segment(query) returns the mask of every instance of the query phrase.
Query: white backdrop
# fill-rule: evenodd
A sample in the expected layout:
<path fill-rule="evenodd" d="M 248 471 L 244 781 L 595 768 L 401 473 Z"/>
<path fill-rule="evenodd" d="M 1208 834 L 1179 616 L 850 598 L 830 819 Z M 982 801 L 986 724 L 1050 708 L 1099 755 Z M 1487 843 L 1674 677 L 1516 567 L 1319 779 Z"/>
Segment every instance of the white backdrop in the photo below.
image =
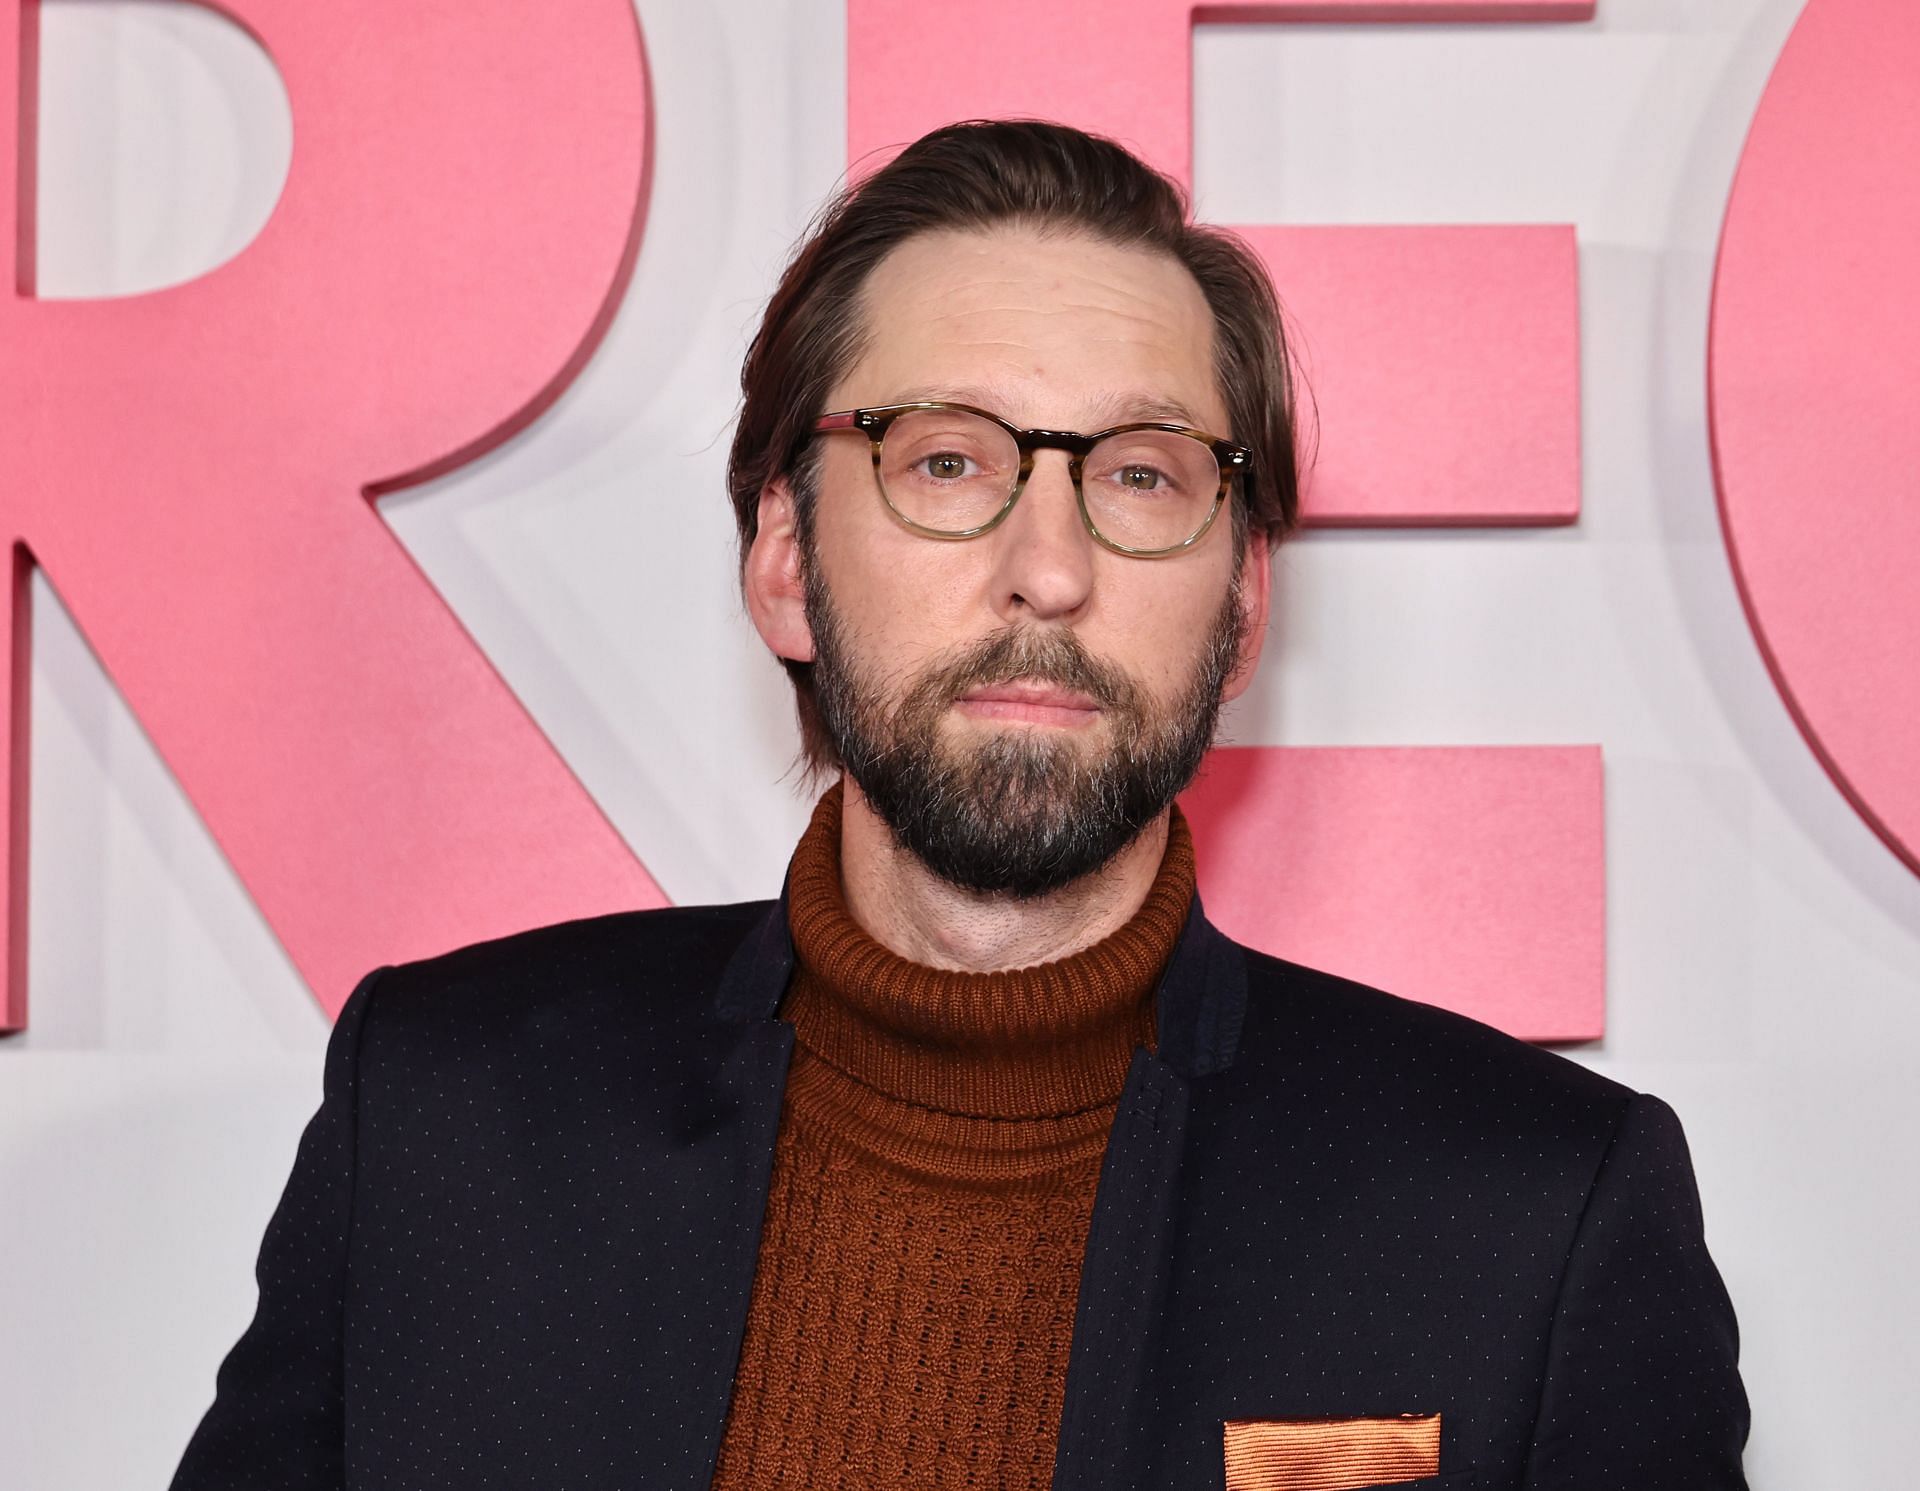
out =
<path fill-rule="evenodd" d="M 1854 815 L 1803 744 L 1765 672 L 1739 606 L 1716 521 L 1705 428 L 1704 333 L 1718 224 L 1747 122 L 1801 0 L 1601 0 L 1601 20 L 1577 27 L 1204 27 L 1197 43 L 1197 189 L 1203 214 L 1226 222 L 1575 221 L 1582 241 L 1586 516 L 1569 530 L 1311 534 L 1280 556 L 1275 642 L 1263 680 L 1229 717 L 1229 737 L 1245 743 L 1602 743 L 1607 775 L 1610 1034 L 1573 1057 L 1674 1102 L 1693 1141 L 1712 1245 L 1739 1308 L 1756 1423 L 1748 1464 L 1759 1488 L 1909 1486 L 1920 1298 L 1908 1261 L 1920 1219 L 1911 1185 L 1920 1103 L 1906 1069 L 1920 1040 L 1920 884 Z M 845 21 L 839 0 L 640 0 L 655 89 L 656 174 L 639 268 L 608 342 L 553 412 L 479 464 L 381 505 L 400 537 L 676 902 L 771 895 L 807 809 L 785 777 L 792 742 L 784 680 L 757 647 L 734 594 L 722 467 L 741 348 L 787 249 L 843 165 Z M 252 1312 L 252 1256 L 318 1092 L 326 1022 L 55 594 L 35 580 L 29 1033 L 0 1042 L 0 1478 L 9 1491 L 162 1486 L 212 1390 L 215 1365 Z M 47 0 L 43 32 L 41 293 L 119 294 L 191 277 L 241 248 L 272 208 L 295 128 L 270 63 L 213 14 L 158 0 Z M 1807 493 L 1809 524 L 1842 493 Z"/>

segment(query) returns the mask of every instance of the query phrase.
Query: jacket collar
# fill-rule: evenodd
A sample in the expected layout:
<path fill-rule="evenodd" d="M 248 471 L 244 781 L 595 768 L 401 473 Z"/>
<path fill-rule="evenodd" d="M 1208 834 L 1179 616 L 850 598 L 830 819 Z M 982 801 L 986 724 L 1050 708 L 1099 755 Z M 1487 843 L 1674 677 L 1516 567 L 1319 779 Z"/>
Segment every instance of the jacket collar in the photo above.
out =
<path fill-rule="evenodd" d="M 1245 949 L 1216 929 L 1207 918 L 1196 892 L 1180 938 L 1156 994 L 1156 1024 L 1159 1056 L 1175 1071 L 1189 1078 L 1205 1077 L 1229 1068 L 1237 1055 L 1248 995 Z"/>
<path fill-rule="evenodd" d="M 1227 1069 L 1236 1056 L 1247 999 L 1247 977 L 1243 949 L 1209 923 L 1196 893 L 1173 955 L 1157 989 L 1155 1013 L 1159 1059 L 1184 1077 L 1199 1078 Z M 795 956 L 789 928 L 787 886 L 752 925 L 725 968 L 715 997 L 715 1013 L 730 1024 L 772 1020 L 791 977 Z"/>

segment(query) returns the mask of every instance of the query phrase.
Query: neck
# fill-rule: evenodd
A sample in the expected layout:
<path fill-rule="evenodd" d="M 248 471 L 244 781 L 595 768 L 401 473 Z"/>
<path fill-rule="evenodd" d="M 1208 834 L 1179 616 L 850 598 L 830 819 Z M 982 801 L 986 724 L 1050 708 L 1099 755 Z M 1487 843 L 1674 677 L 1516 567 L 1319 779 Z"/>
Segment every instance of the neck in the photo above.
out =
<path fill-rule="evenodd" d="M 848 911 L 866 933 L 897 955 L 932 968 L 976 972 L 1022 968 L 1067 957 L 1101 941 L 1129 921 L 1146 900 L 1167 849 L 1168 814 L 1164 811 L 1101 869 L 1044 896 L 1028 899 L 966 890 L 940 878 L 900 846 L 851 778 L 845 778 L 841 833 L 841 868 Z"/>

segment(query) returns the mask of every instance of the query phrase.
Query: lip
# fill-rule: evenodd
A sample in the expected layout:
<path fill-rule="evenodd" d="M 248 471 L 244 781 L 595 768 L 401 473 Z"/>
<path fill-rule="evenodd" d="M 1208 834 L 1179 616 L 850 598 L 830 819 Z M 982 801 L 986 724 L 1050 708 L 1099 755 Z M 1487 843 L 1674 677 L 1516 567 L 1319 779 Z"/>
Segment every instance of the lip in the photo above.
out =
<path fill-rule="evenodd" d="M 1072 727 L 1090 724 L 1101 713 L 1098 702 L 1085 693 L 1042 682 L 1011 682 L 987 686 L 970 691 L 956 700 L 956 707 L 975 717 Z"/>

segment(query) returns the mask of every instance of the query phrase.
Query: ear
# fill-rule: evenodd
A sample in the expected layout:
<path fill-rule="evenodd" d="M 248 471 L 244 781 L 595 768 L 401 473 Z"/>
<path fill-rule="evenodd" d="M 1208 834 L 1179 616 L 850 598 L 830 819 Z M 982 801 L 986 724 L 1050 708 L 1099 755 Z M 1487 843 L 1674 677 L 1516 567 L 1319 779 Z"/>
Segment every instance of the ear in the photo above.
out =
<path fill-rule="evenodd" d="M 1241 625 L 1239 655 L 1224 690 L 1224 699 L 1237 699 L 1251 684 L 1267 633 L 1271 600 L 1271 544 L 1265 531 L 1256 530 L 1249 533 L 1241 571 Z"/>
<path fill-rule="evenodd" d="M 793 495 L 785 478 L 777 479 L 764 488 L 759 499 L 757 529 L 744 566 L 743 585 L 748 612 L 760 636 L 777 657 L 801 663 L 814 661 L 814 643 L 806 617 L 801 554 L 797 535 Z"/>

